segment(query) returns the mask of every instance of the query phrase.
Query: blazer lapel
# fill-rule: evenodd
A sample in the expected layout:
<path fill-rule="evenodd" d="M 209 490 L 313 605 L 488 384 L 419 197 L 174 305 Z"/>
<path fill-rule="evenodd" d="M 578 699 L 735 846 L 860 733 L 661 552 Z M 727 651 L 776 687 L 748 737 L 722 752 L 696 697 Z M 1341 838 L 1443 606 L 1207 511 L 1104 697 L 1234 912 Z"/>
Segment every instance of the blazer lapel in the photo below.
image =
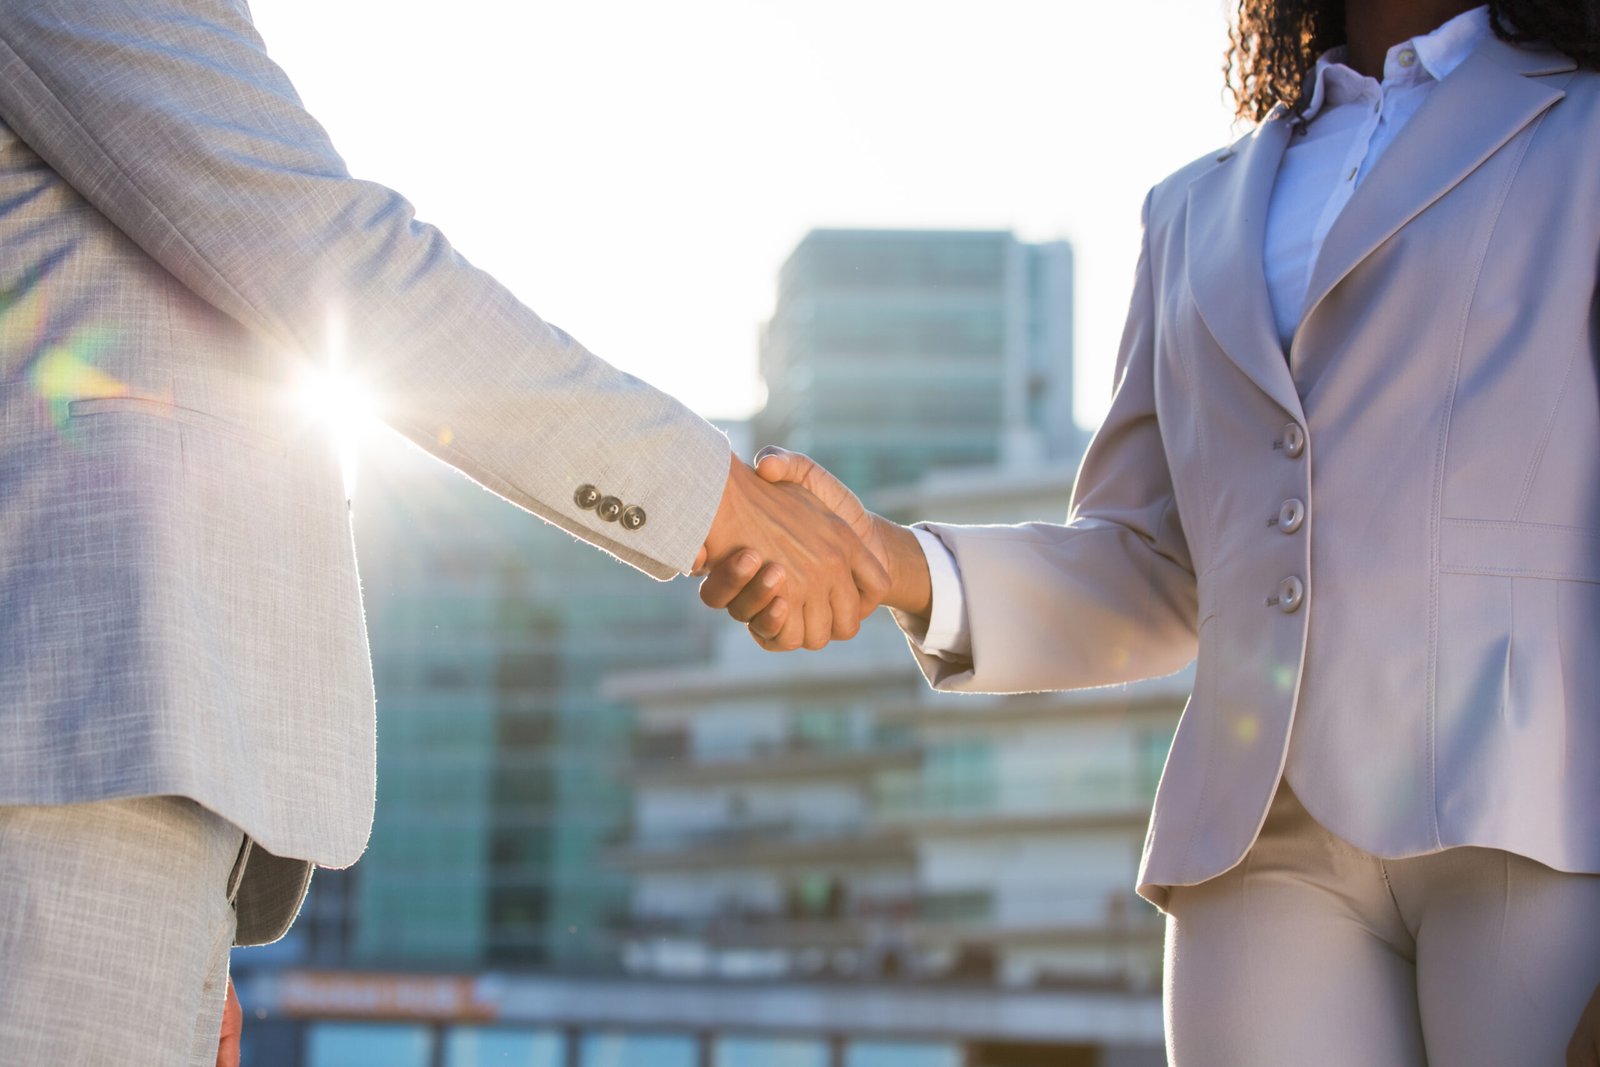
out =
<path fill-rule="evenodd" d="M 1189 286 L 1201 317 L 1224 353 L 1257 385 L 1288 411 L 1299 412 L 1300 405 L 1270 307 L 1263 262 L 1266 218 L 1272 189 L 1293 126 L 1281 107 L 1189 186 L 1185 228 L 1185 255 Z"/>
<path fill-rule="evenodd" d="M 1491 36 L 1442 81 L 1355 193 L 1330 230 L 1312 274 L 1301 324 L 1308 320 L 1329 292 L 1357 265 L 1409 221 L 1451 189 L 1564 94 L 1561 85 L 1538 80 L 1533 76 L 1572 71 L 1576 64 L 1561 53 L 1517 48 Z"/>

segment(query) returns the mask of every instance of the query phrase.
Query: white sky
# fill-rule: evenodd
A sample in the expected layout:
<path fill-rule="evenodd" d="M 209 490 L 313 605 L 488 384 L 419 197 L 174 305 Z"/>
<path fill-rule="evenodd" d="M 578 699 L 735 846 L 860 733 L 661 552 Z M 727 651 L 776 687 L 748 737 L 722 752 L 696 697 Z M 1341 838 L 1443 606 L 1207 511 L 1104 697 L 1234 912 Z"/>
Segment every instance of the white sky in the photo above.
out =
<path fill-rule="evenodd" d="M 357 173 L 398 189 L 467 256 L 593 350 L 715 417 L 746 416 L 762 403 L 755 362 L 757 328 L 772 308 L 777 268 L 807 230 L 816 226 L 1010 228 L 1028 240 L 1070 238 L 1078 250 L 1078 418 L 1090 426 L 1103 415 L 1137 250 L 1139 207 L 1146 189 L 1169 171 L 1236 136 L 1222 97 L 1220 67 L 1226 27 L 1224 0 L 535 0 L 252 0 L 253 15 L 271 51 Z"/>

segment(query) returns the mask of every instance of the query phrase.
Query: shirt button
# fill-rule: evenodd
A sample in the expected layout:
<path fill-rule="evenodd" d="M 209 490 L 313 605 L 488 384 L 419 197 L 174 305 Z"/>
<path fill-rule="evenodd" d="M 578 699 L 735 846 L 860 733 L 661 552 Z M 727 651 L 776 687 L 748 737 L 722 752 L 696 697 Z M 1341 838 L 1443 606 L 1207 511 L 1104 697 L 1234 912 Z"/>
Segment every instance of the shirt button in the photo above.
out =
<path fill-rule="evenodd" d="M 1414 66 L 1418 58 L 1416 52 L 1410 48 L 1406 48 L 1401 51 L 1397 57 L 1399 63 L 1402 67 L 1407 68 Z"/>
<path fill-rule="evenodd" d="M 1277 516 L 1277 525 L 1280 531 L 1286 534 L 1295 534 L 1303 524 L 1306 513 L 1304 503 L 1297 499 L 1289 499 L 1282 504 Z"/>
<path fill-rule="evenodd" d="M 1284 614 L 1293 614 L 1301 607 L 1304 597 L 1304 585 L 1298 577 L 1291 576 L 1283 579 L 1279 586 L 1277 595 L 1268 601 L 1269 605 L 1276 605 Z"/>
<path fill-rule="evenodd" d="M 1302 455 L 1305 443 L 1305 437 L 1304 432 L 1298 424 L 1292 423 L 1285 426 L 1280 433 L 1278 440 L 1275 444 L 1275 448 L 1281 449 L 1289 459 L 1297 459 Z"/>
<path fill-rule="evenodd" d="M 605 496 L 596 506 L 596 514 L 602 521 L 613 522 L 618 520 L 623 511 L 623 505 L 620 499 L 613 496 Z"/>
<path fill-rule="evenodd" d="M 1359 171 L 1359 167 L 1353 167 L 1346 176 L 1346 181 L 1354 181 Z"/>

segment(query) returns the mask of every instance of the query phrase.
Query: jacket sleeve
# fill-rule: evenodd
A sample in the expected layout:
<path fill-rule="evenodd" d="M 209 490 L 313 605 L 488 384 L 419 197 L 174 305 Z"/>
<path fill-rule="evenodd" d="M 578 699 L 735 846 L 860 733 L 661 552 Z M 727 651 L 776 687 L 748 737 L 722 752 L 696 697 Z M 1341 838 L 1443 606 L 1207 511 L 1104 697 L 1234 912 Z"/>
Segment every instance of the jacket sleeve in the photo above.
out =
<path fill-rule="evenodd" d="M 687 569 L 705 536 L 725 485 L 729 446 L 722 435 L 673 399 L 595 357 L 466 261 L 394 191 L 352 176 L 281 70 L 270 60 L 241 0 L 7 0 L 0 8 L 0 118 L 85 199 L 190 290 L 293 358 L 311 359 L 325 347 L 331 320 L 341 322 L 350 367 L 371 386 L 384 419 L 415 443 L 512 501 L 662 579 Z M 604 521 L 574 501 L 581 484 L 643 510 L 643 526 Z M 573 165 L 552 147 L 551 166 Z"/>
<path fill-rule="evenodd" d="M 1154 368 L 1155 304 L 1148 231 L 1139 260 L 1131 308 L 1121 343 L 1114 400 L 1084 459 L 1066 524 L 1032 523 L 1009 526 L 961 526 L 926 524 L 952 551 L 959 566 L 971 641 L 971 658 L 946 659 L 913 650 L 928 680 L 940 689 L 977 692 L 1018 692 L 1093 687 L 1175 672 L 1196 655 L 1196 582 L 1157 419 Z"/>

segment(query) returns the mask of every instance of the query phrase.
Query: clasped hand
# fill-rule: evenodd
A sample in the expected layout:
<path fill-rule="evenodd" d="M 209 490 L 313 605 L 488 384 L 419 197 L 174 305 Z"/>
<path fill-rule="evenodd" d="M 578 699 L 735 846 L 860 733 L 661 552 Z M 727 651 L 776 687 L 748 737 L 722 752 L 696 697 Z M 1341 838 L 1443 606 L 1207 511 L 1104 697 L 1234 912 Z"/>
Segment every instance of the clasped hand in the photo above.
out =
<path fill-rule="evenodd" d="M 867 511 L 855 494 L 807 456 L 775 448 L 764 448 L 753 471 L 735 460 L 722 506 L 738 525 L 724 532 L 721 511 L 695 572 L 707 574 L 700 591 L 702 601 L 746 624 L 756 641 L 768 650 L 819 649 L 831 641 L 853 638 L 865 617 L 881 603 L 925 616 L 929 599 L 926 563 L 911 531 Z"/>

